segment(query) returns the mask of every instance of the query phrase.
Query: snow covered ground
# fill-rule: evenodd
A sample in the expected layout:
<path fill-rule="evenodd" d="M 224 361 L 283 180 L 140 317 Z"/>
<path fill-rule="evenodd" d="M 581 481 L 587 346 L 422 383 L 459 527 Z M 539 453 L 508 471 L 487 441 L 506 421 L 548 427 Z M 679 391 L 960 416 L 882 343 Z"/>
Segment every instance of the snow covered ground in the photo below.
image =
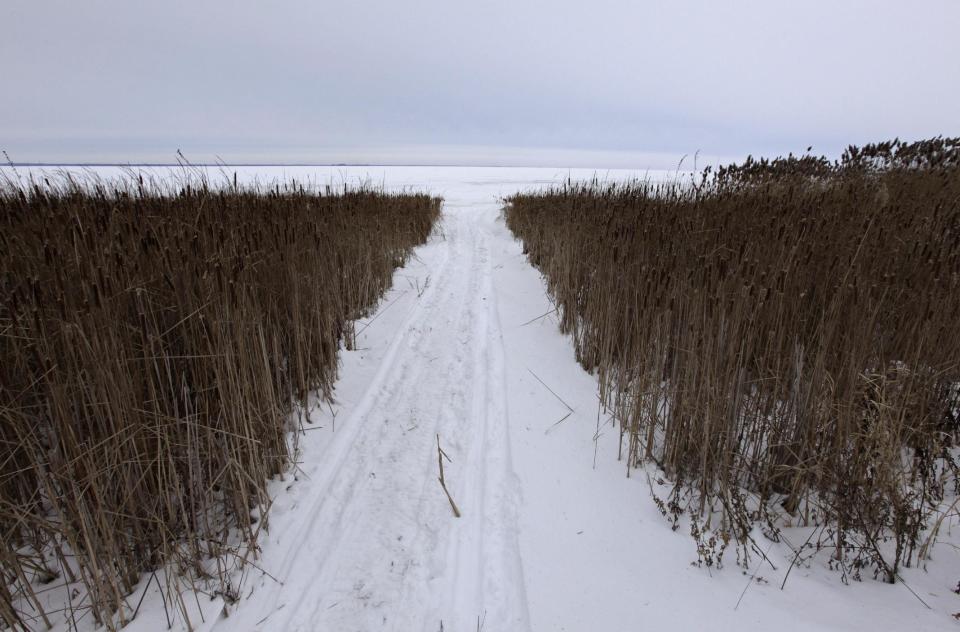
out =
<path fill-rule="evenodd" d="M 682 529 L 675 533 L 650 499 L 647 479 L 641 472 L 628 479 L 617 457 L 618 433 L 601 415 L 598 441 L 597 381 L 576 364 L 571 342 L 559 334 L 543 284 L 500 218 L 500 197 L 520 190 L 595 175 L 587 170 L 414 167 L 237 168 L 241 180 L 297 177 L 324 183 L 368 181 L 394 189 L 422 189 L 445 198 L 444 218 L 435 235 L 397 275 L 376 313 L 358 325 L 357 350 L 343 351 L 334 404 L 318 404 L 302 437 L 299 467 L 273 486 L 275 501 L 258 561 L 243 574 L 236 606 L 203 597 L 194 624 L 198 629 L 224 631 L 461 631 L 804 630 L 945 630 L 957 625 L 949 615 L 960 610 L 960 597 L 950 592 L 960 579 L 957 524 L 927 569 L 904 569 L 905 584 L 889 585 L 871 580 L 845 585 L 822 556 L 792 571 L 784 591 L 779 588 L 793 556 L 788 546 L 771 544 L 768 554 L 776 568 L 760 564 L 746 574 L 734 564 L 732 550 L 723 569 L 698 568 L 694 542 Z M 154 584 L 130 630 L 165 629 L 162 605 Z M 463 516 L 456 518 L 439 480 L 437 440 L 449 458 L 443 465 L 447 488 Z M 646 175 L 642 172 L 612 171 L 595 174 L 611 180 Z M 806 537 L 786 531 L 791 541 Z"/>

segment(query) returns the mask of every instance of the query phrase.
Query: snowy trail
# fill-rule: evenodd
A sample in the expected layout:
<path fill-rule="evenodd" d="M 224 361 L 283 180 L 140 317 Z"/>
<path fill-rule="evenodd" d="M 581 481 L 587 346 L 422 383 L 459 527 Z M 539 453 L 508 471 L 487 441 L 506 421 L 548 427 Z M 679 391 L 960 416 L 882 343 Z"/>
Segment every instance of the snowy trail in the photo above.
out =
<path fill-rule="evenodd" d="M 509 456 L 502 349 L 487 238 L 490 213 L 467 210 L 446 215 L 439 238 L 419 255 L 429 275 L 386 352 L 373 379 L 347 419 L 337 419 L 337 429 L 319 462 L 301 465 L 309 492 L 289 506 L 281 495 L 270 515 L 272 527 L 264 552 L 264 568 L 281 583 L 264 577 L 235 614 L 213 629 L 246 630 L 440 630 L 476 629 L 478 619 L 489 629 L 525 630 L 528 622 L 518 550 L 516 521 L 517 487 Z M 452 461 L 444 464 L 447 486 L 464 515 L 456 519 L 438 481 L 437 436 Z M 272 559 L 272 548 L 286 549 L 282 559 Z M 296 514 L 296 520 L 281 520 L 287 512 Z"/>

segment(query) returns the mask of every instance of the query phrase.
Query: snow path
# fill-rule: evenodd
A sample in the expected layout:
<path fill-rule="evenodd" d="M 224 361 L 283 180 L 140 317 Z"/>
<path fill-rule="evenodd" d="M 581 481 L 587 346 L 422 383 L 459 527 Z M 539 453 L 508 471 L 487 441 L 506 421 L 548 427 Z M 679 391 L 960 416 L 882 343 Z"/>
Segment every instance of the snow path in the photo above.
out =
<path fill-rule="evenodd" d="M 487 239 L 489 214 L 468 210 L 446 215 L 441 236 L 419 254 L 429 276 L 388 348 L 373 380 L 346 420 L 337 419 L 337 429 L 321 461 L 301 465 L 310 491 L 289 508 L 280 496 L 271 514 L 270 542 L 287 549 L 281 561 L 264 557 L 269 573 L 285 584 L 264 580 L 261 593 L 238 608 L 243 615 L 222 620 L 223 630 L 438 630 L 442 621 L 446 630 L 474 629 L 480 619 L 489 629 L 522 630 L 529 628 L 517 542 L 516 511 L 519 500 L 509 452 L 502 348 Z M 455 518 L 438 481 L 437 435 L 451 462 L 445 464 L 446 484 L 464 516 Z M 287 512 L 296 513 L 295 521 L 277 520 Z"/>

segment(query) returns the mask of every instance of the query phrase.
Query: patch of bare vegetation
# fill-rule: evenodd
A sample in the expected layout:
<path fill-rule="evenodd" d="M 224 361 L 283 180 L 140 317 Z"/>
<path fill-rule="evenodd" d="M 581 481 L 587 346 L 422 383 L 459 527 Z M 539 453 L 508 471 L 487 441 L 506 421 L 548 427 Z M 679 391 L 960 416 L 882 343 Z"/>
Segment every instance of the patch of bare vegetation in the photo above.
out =
<path fill-rule="evenodd" d="M 824 548 L 845 577 L 858 578 L 866 568 L 885 581 L 896 581 L 899 569 L 922 561 L 957 491 L 960 388 L 960 139 L 936 139 L 910 144 L 897 141 L 848 150 L 839 162 L 808 156 L 746 162 L 703 174 L 691 183 L 571 183 L 545 192 L 515 195 L 507 200 L 506 222 L 545 277 L 558 308 L 561 329 L 572 335 L 581 364 L 599 375 L 602 404 L 619 424 L 622 455 L 629 471 L 645 461 L 657 464 L 673 484 L 670 495 L 656 502 L 675 525 L 688 519 L 702 564 L 719 564 L 728 545 L 734 543 L 739 563 L 764 550 L 755 540 L 759 531 L 776 540 L 785 525 L 814 527 L 806 544 L 797 547 L 798 558 Z"/>
<path fill-rule="evenodd" d="M 235 597 L 222 566 L 204 562 L 232 554 L 251 558 L 270 503 L 265 489 L 268 479 L 289 469 L 296 446 L 296 416 L 312 393 L 331 394 L 340 342 L 351 337 L 352 320 L 365 313 L 391 284 L 392 273 L 427 236 L 440 211 L 440 200 L 423 195 L 361 190 L 315 193 L 294 183 L 267 188 L 211 187 L 204 181 L 164 184 L 132 178 L 120 182 L 78 181 L 64 175 L 51 181 L 8 182 L 0 190 L 0 622 L 11 628 L 43 628 L 54 617 L 72 622 L 89 616 L 112 629 L 125 625 L 137 601 L 128 596 L 144 574 L 168 564 L 190 580 L 205 581 L 226 598 Z M 45 591 L 66 582 L 70 602 L 51 610 Z"/>

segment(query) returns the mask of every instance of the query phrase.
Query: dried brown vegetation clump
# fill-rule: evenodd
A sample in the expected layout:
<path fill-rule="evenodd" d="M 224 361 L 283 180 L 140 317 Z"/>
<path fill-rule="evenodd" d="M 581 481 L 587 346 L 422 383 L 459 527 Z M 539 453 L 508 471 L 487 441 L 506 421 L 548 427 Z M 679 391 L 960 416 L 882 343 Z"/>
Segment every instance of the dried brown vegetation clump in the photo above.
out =
<path fill-rule="evenodd" d="M 316 195 L 294 184 L 266 189 L 210 188 L 204 181 L 167 186 L 136 180 L 80 183 L 66 177 L 25 185 L 9 182 L 0 192 L 0 584 L 0 627 L 42 627 L 51 619 L 41 585 L 67 581 L 76 597 L 66 614 L 74 620 L 87 615 L 112 628 L 131 616 L 125 599 L 144 573 L 174 560 L 190 578 L 219 580 L 203 561 L 223 555 L 226 549 L 253 551 L 269 502 L 265 489 L 267 479 L 288 469 L 295 446 L 293 411 L 317 391 L 328 396 L 336 374 L 338 348 L 356 318 L 372 307 L 391 282 L 392 272 L 429 233 L 440 211 L 440 200 L 423 195 L 395 195 L 366 189 Z"/>
<path fill-rule="evenodd" d="M 620 424 L 622 452 L 629 468 L 651 460 L 675 483 L 661 509 L 674 520 L 688 514 L 702 560 L 714 564 L 730 540 L 739 543 L 738 556 L 757 551 L 752 533 L 757 525 L 775 539 L 783 523 L 818 527 L 808 547 L 830 548 L 834 564 L 855 579 L 869 565 L 881 579 L 894 582 L 900 567 L 920 560 L 946 496 L 957 493 L 956 443 L 960 421 L 960 139 L 939 138 L 912 144 L 894 142 L 849 149 L 837 163 L 809 156 L 753 161 L 706 173 L 694 183 L 575 184 L 507 199 L 506 221 L 545 278 L 559 310 L 561 328 L 573 336 L 580 363 L 599 374 L 602 402 Z"/>

